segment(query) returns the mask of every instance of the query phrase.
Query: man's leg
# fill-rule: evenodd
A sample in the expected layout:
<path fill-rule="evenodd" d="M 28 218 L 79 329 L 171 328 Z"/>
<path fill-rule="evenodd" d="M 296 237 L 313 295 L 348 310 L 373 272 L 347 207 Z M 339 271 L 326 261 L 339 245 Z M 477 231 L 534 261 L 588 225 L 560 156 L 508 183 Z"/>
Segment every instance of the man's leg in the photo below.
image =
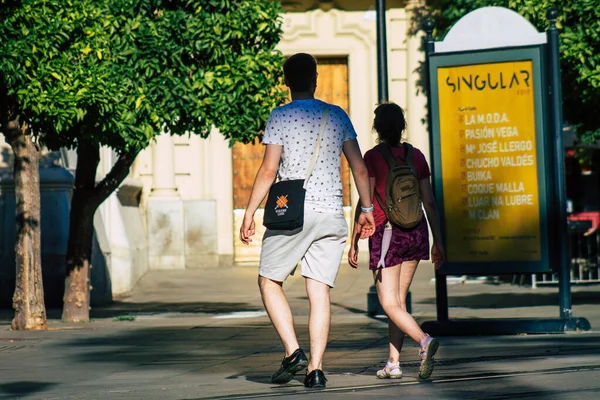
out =
<path fill-rule="evenodd" d="M 306 289 L 310 305 L 309 326 L 310 348 L 310 359 L 308 367 L 308 373 L 315 369 L 322 370 L 322 362 L 327 343 L 331 319 L 330 300 L 330 288 L 327 284 L 314 280 L 310 278 L 306 278 Z"/>
<path fill-rule="evenodd" d="M 282 282 L 277 282 L 259 275 L 258 282 L 263 303 L 271 321 L 280 337 L 285 349 L 286 357 L 289 357 L 299 346 L 294 328 L 293 316 L 289 305 L 282 288 Z"/>

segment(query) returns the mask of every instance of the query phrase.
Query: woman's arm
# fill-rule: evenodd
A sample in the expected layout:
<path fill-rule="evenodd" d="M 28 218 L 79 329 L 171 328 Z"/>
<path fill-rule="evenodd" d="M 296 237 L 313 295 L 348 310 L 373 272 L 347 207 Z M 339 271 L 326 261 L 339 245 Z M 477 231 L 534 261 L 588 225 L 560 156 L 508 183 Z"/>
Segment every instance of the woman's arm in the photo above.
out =
<path fill-rule="evenodd" d="M 444 252 L 442 242 L 441 225 L 439 215 L 431 184 L 429 178 L 419 180 L 419 187 L 422 201 L 432 232 L 434 242 L 432 248 L 432 260 L 438 270 L 444 261 Z"/>

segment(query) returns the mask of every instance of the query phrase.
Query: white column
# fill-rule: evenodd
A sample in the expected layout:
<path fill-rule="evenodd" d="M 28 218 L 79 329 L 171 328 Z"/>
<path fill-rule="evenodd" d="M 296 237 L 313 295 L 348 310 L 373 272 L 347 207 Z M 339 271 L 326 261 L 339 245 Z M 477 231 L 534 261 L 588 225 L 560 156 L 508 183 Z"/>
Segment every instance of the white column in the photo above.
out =
<path fill-rule="evenodd" d="M 149 269 L 185 269 L 184 222 L 184 208 L 175 183 L 174 147 L 173 140 L 168 134 L 164 133 L 158 137 L 152 149 L 153 181 L 147 207 L 149 262 Z"/>
<path fill-rule="evenodd" d="M 206 141 L 211 153 L 210 162 L 211 162 L 213 171 L 219 171 L 218 173 L 212 172 L 212 191 L 211 198 L 215 199 L 217 203 L 217 215 L 219 223 L 217 224 L 218 252 L 221 260 L 225 263 L 229 263 L 233 262 L 234 247 L 234 241 L 238 237 L 234 235 L 233 194 L 232 149 L 228 146 L 228 141 L 220 134 L 218 130 L 213 129 L 210 137 Z M 207 171 L 210 165 L 205 165 Z"/>
<path fill-rule="evenodd" d="M 152 144 L 153 181 L 150 197 L 155 197 L 178 198 L 179 194 L 177 188 L 175 178 L 175 168 L 174 147 L 173 138 L 167 133 L 163 133 L 156 138 L 156 143 Z"/>
<path fill-rule="evenodd" d="M 422 33 L 407 38 L 407 62 L 408 71 L 407 98 L 408 102 L 407 117 L 407 138 L 409 142 L 422 151 L 430 164 L 430 146 L 427 126 L 423 122 L 427 115 L 427 98 L 426 93 L 421 93 L 417 96 L 417 82 L 419 78 L 419 74 L 415 71 L 419 65 L 420 61 L 424 60 L 424 53 L 419 50 L 422 38 Z M 429 228 L 429 239 L 431 244 L 433 241 L 433 236 Z M 410 20 L 410 14 L 406 17 Z"/>
<path fill-rule="evenodd" d="M 423 152 L 427 160 L 429 160 L 429 140 L 427 128 L 423 123 L 423 120 L 426 116 L 427 97 L 424 93 L 417 94 L 417 83 L 419 76 L 415 70 L 419 65 L 420 61 L 424 59 L 424 55 L 419 49 L 421 41 L 421 34 L 407 38 L 407 61 L 408 65 L 407 104 L 407 137 L 408 141 Z"/>

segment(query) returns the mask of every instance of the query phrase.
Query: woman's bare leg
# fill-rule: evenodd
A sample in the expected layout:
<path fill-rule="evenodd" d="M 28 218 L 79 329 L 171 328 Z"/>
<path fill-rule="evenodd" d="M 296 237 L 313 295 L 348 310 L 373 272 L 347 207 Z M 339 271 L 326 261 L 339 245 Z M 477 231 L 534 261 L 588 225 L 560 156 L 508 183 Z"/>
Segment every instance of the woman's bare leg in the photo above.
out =
<path fill-rule="evenodd" d="M 418 265 L 418 261 L 409 261 L 401 264 L 400 268 L 399 281 L 398 300 L 401 308 L 405 311 L 407 310 L 407 303 L 406 301 L 409 289 L 413 279 L 415 271 Z M 390 320 L 388 325 L 390 353 L 389 361 L 394 363 L 399 361 L 405 334 Z"/>
<path fill-rule="evenodd" d="M 402 346 L 403 338 L 402 332 L 406 334 L 419 344 L 426 336 L 412 316 L 406 312 L 406 297 L 418 263 L 417 261 L 412 261 L 391 267 L 376 270 L 376 284 L 380 302 L 390 321 L 394 324 L 398 331 L 390 329 L 390 356 L 398 357 Z"/>

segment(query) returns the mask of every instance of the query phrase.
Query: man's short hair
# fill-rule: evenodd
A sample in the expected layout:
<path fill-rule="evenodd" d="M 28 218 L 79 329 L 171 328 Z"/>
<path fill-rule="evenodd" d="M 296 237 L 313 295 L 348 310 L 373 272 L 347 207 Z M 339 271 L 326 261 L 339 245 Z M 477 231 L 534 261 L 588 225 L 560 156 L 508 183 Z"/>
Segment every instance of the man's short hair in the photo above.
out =
<path fill-rule="evenodd" d="M 310 90 L 311 86 L 317 75 L 317 61 L 312 55 L 304 53 L 298 53 L 289 57 L 285 62 L 283 67 L 284 71 L 284 75 L 288 86 L 292 91 L 301 92 Z"/>

